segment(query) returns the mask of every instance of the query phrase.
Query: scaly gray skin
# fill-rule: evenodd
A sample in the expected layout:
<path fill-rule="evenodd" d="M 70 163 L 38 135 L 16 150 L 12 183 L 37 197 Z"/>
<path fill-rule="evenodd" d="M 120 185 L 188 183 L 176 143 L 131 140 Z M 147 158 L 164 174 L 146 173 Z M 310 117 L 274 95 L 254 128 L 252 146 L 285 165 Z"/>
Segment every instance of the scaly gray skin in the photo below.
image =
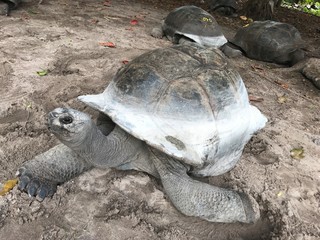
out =
<path fill-rule="evenodd" d="M 0 15 L 3 15 L 8 16 L 10 12 L 10 7 L 8 3 L 2 2 L 0 0 Z"/>
<path fill-rule="evenodd" d="M 310 58 L 304 65 L 302 70 L 301 68 L 301 73 L 307 78 L 319 89 L 320 89 L 320 59 L 316 58 Z"/>
<path fill-rule="evenodd" d="M 19 171 L 20 179 L 20 188 L 28 191 L 30 195 L 37 195 L 43 198 L 42 192 L 50 192 L 49 196 L 55 191 L 55 187 L 41 187 L 47 186 L 49 182 L 61 183 L 68 180 L 92 167 L 113 168 L 125 170 L 132 169 L 146 172 L 156 177 L 160 177 L 166 193 L 176 208 L 186 215 L 199 217 L 214 222 L 243 222 L 250 223 L 256 221 L 259 217 L 258 205 L 253 198 L 241 193 L 212 186 L 192 179 L 187 174 L 189 167 L 181 162 L 149 146 L 144 142 L 135 138 L 117 126 L 109 125 L 106 132 L 110 132 L 106 137 L 87 114 L 71 109 L 59 108 L 49 113 L 49 127 L 56 137 L 66 146 L 60 145 L 26 163 L 23 167 L 23 171 Z M 25 178 L 29 180 L 28 184 L 23 183 Z"/>
<path fill-rule="evenodd" d="M 229 45 L 233 45 L 228 42 L 219 48 L 224 54 L 230 58 L 234 58 L 243 55 L 241 51 L 241 50 L 233 48 Z M 163 38 L 164 36 L 164 31 L 162 30 L 162 26 L 158 27 L 152 28 L 151 35 L 152 36 L 156 38 Z M 195 43 L 194 41 L 186 37 L 182 36 L 181 36 L 179 40 L 178 44 L 186 44 Z"/>
<path fill-rule="evenodd" d="M 163 24 L 164 24 L 164 20 L 162 20 L 161 23 L 161 25 L 152 29 L 151 33 L 151 37 L 152 36 L 156 38 L 160 38 L 160 39 L 164 37 L 164 32 L 162 28 Z"/>
<path fill-rule="evenodd" d="M 93 166 L 78 155 L 64 144 L 60 144 L 37 156 L 31 161 L 24 163 L 22 167 L 16 172 L 19 177 L 20 175 L 18 189 L 25 191 L 31 196 L 37 196 L 38 200 L 42 201 L 46 197 L 52 196 L 56 191 L 57 185 L 65 182 L 77 176 L 83 172 L 92 168 Z M 103 114 L 100 114 L 97 119 L 97 126 L 104 135 L 107 135 L 114 129 L 115 125 L 110 118 Z"/>
<path fill-rule="evenodd" d="M 92 165 L 85 161 L 69 148 L 63 144 L 60 144 L 37 156 L 32 160 L 24 163 L 17 173 L 19 180 L 18 188 L 28 193 L 30 197 L 33 196 L 37 196 L 39 200 L 43 200 L 46 197 L 52 196 L 56 191 L 57 185 L 65 182 L 75 177 L 83 172 L 92 168 Z"/>

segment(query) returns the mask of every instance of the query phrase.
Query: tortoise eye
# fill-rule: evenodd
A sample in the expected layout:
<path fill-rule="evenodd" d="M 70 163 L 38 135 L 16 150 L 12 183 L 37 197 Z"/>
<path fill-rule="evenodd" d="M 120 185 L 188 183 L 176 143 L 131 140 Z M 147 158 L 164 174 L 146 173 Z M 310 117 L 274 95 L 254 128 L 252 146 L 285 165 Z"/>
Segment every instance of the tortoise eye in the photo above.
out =
<path fill-rule="evenodd" d="M 71 124 L 73 122 L 73 118 L 69 116 L 66 116 L 59 119 L 59 121 L 63 124 Z"/>

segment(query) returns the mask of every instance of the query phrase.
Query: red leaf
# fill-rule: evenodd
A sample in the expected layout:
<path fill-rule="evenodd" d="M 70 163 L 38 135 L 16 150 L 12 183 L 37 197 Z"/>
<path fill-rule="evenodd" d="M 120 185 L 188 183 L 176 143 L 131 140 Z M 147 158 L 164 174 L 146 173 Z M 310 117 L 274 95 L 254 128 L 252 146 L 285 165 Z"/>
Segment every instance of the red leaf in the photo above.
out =
<path fill-rule="evenodd" d="M 123 60 L 122 63 L 124 64 L 128 64 L 130 62 L 127 60 Z"/>
<path fill-rule="evenodd" d="M 138 23 L 139 22 L 135 19 L 134 19 L 130 21 L 130 24 L 133 25 L 137 25 Z"/>
<path fill-rule="evenodd" d="M 105 47 L 114 48 L 116 47 L 114 43 L 110 42 L 101 42 L 98 44 Z"/>
<path fill-rule="evenodd" d="M 96 24 L 100 21 L 97 19 L 91 19 L 91 23 Z"/>
<path fill-rule="evenodd" d="M 111 7 L 111 3 L 107 0 L 102 4 L 107 7 Z"/>
<path fill-rule="evenodd" d="M 254 70 L 263 70 L 261 71 L 265 70 L 263 68 L 256 65 L 251 65 L 251 68 Z"/>
<path fill-rule="evenodd" d="M 286 83 L 281 82 L 277 80 L 274 81 L 274 82 L 282 87 L 282 88 L 287 89 L 289 88 L 289 85 Z"/>

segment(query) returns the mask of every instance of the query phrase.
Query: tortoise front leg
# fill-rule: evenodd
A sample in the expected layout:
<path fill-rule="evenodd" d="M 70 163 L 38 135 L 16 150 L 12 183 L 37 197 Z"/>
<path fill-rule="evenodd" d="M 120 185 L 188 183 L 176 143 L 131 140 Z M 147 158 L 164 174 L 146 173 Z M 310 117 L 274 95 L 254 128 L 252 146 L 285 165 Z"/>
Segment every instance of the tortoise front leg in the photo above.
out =
<path fill-rule="evenodd" d="M 190 178 L 187 174 L 187 168 L 180 162 L 156 150 L 152 150 L 153 154 L 153 161 L 159 173 L 164 189 L 174 206 L 185 215 L 199 217 L 214 222 L 222 222 L 226 223 L 235 222 L 253 223 L 260 217 L 259 206 L 253 198 L 245 194 L 213 186 Z"/>
<path fill-rule="evenodd" d="M 73 178 L 92 167 L 92 166 L 65 145 L 60 144 L 37 156 L 33 159 L 24 163 L 17 172 L 19 179 L 18 189 L 27 192 L 31 196 L 37 196 L 42 200 L 46 197 L 52 196 L 56 191 L 57 185 L 65 182 Z"/>

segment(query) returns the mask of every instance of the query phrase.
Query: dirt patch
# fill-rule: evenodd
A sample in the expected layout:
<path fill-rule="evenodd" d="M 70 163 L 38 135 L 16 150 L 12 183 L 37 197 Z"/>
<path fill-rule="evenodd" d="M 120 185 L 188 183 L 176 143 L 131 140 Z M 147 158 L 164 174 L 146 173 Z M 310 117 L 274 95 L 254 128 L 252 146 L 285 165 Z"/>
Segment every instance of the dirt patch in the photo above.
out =
<path fill-rule="evenodd" d="M 40 203 L 15 189 L 0 200 L 0 239 L 20 239 L 218 239 L 320 239 L 320 233 L 320 122 L 319 115 L 320 93 L 300 72 L 301 65 L 290 68 L 240 57 L 231 60 L 242 76 L 251 96 L 262 98 L 260 102 L 252 102 L 267 116 L 269 121 L 266 128 L 253 138 L 246 148 L 241 161 L 233 170 L 222 176 L 207 179 L 211 184 L 236 189 L 241 189 L 252 194 L 259 203 L 262 217 L 255 225 L 210 223 L 181 215 L 167 199 L 159 182 L 145 174 L 132 171 L 127 172 L 114 170 L 104 171 L 95 169 L 82 175 L 58 188 L 58 193 L 52 198 Z M 149 50 L 172 45 L 164 39 L 153 39 L 149 33 L 172 8 L 189 3 L 205 7 L 197 1 L 113 1 L 106 4 L 102 1 L 45 0 L 38 8 L 37 1 L 26 1 L 8 17 L 0 17 L 0 93 L 2 98 L 0 105 L 0 182 L 13 178 L 18 167 L 24 162 L 55 145 L 57 141 L 48 131 L 45 123 L 46 113 L 56 107 L 67 106 L 86 111 L 95 117 L 97 113 L 75 100 L 77 95 L 101 92 L 124 61 L 128 61 Z M 320 58 L 319 18 L 281 8 L 277 13 L 277 18 L 295 25 L 300 31 L 307 44 L 307 56 Z M 233 36 L 237 28 L 243 25 L 240 19 L 229 19 L 216 15 L 228 39 Z M 291 149 L 304 148 L 305 157 L 298 161 L 290 156 Z M 113 42 L 117 48 L 102 47 L 99 42 Z M 47 69 L 48 75 L 41 77 L 36 73 Z M 139 20 L 137 25 L 129 24 L 132 19 Z"/>

